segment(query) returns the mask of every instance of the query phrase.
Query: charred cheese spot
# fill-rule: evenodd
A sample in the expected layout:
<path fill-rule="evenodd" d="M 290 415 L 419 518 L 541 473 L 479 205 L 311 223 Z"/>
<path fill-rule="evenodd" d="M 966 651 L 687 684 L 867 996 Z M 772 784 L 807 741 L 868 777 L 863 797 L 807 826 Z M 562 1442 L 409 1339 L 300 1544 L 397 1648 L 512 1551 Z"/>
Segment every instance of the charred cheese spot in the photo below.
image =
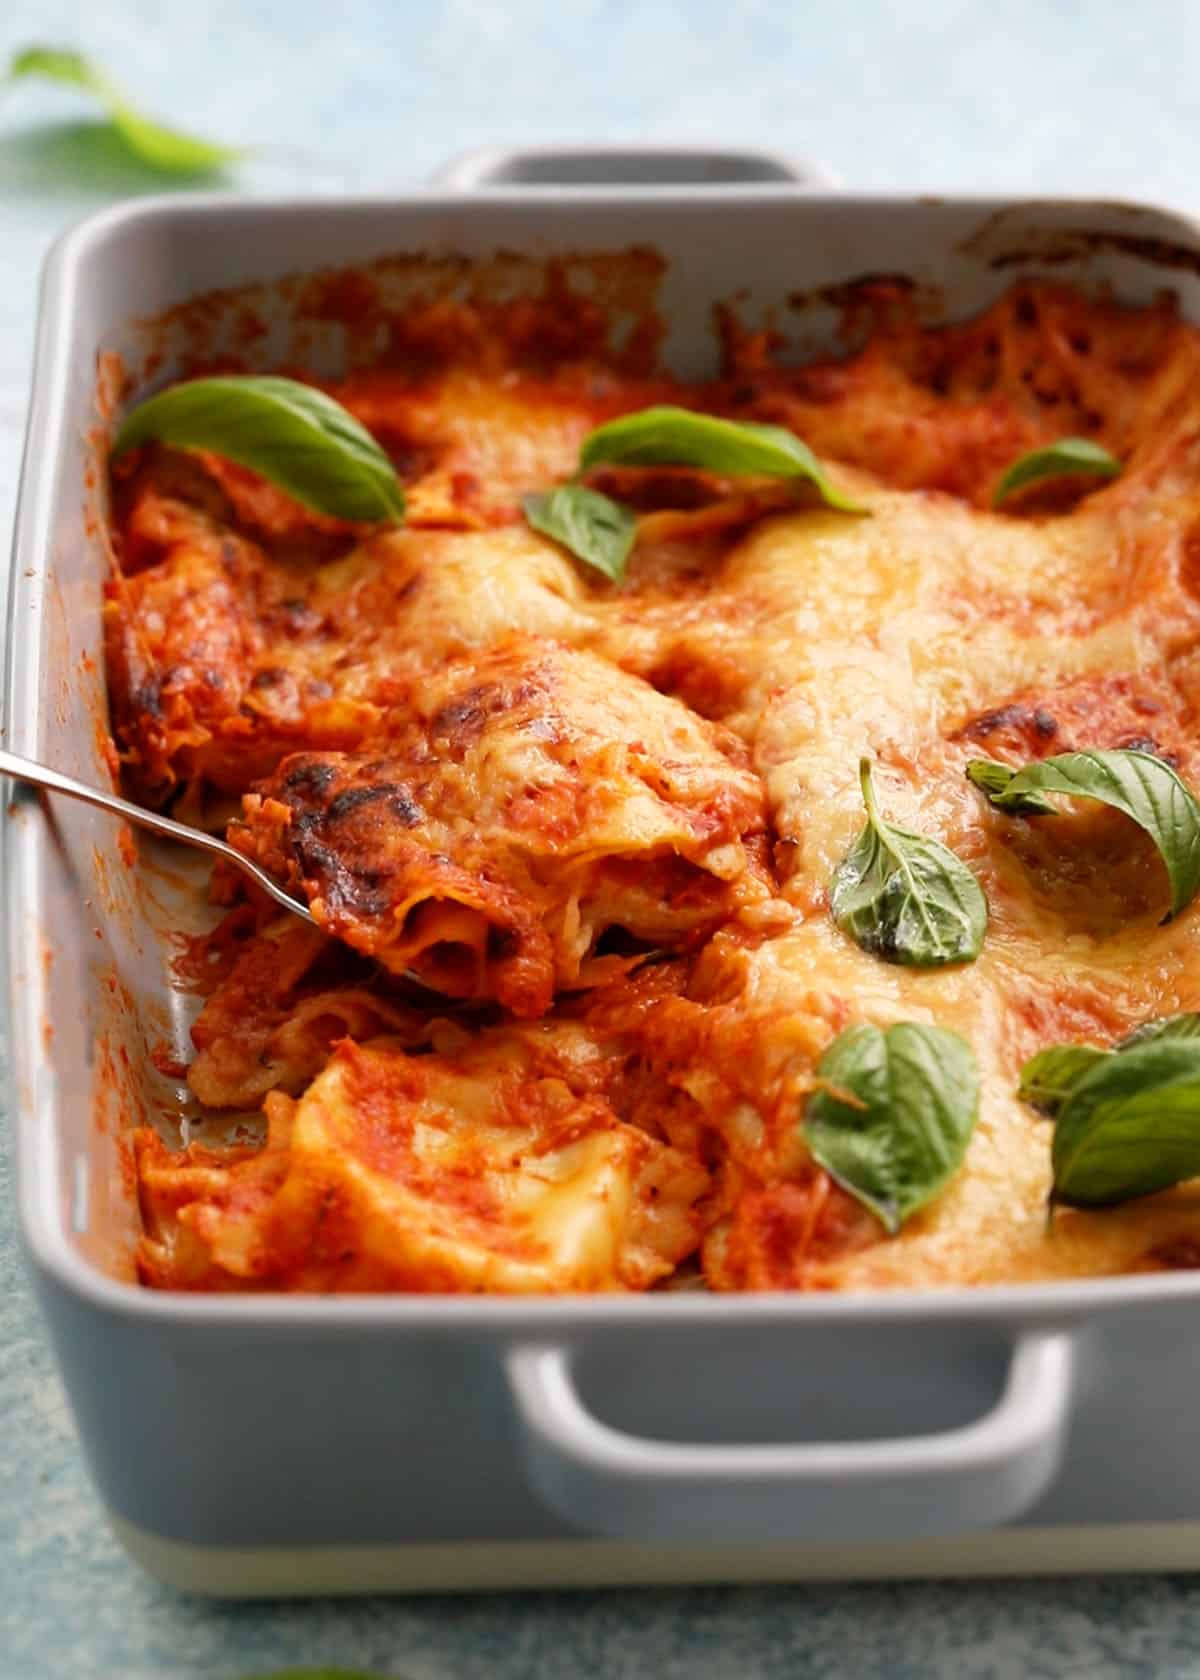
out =
<path fill-rule="evenodd" d="M 1022 695 L 976 715 L 951 733 L 950 739 L 971 745 L 983 756 L 994 756 L 1015 765 L 1055 754 L 1088 749 L 1133 748 L 1154 754 L 1179 771 L 1192 756 L 1182 723 L 1180 694 L 1164 676 L 1148 672 L 1093 673 L 1047 690 Z"/>
<path fill-rule="evenodd" d="M 246 801 L 245 823 L 232 838 L 273 872 L 303 889 L 319 921 L 356 947 L 454 997 L 493 997 L 520 1016 L 544 1014 L 557 988 L 579 985 L 586 959 L 611 927 L 653 946 L 693 939 L 769 893 L 761 789 L 739 746 L 678 704 L 584 652 L 525 638 L 446 669 L 413 692 L 385 757 L 286 760 L 275 780 Z"/>

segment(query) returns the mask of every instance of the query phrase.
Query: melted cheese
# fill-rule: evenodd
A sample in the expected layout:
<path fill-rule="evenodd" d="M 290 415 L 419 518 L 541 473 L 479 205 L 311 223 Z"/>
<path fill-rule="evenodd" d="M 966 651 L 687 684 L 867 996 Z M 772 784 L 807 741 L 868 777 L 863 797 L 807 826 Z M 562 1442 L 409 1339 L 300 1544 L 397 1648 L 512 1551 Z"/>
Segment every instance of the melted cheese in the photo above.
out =
<path fill-rule="evenodd" d="M 198 1287 L 270 1286 L 308 1291 L 337 1288 L 523 1292 L 646 1288 L 695 1246 L 700 1228 L 692 1206 L 708 1185 L 702 1166 L 618 1120 L 604 1101 L 572 1090 L 551 1041 L 500 1033 L 461 1047 L 456 1055 L 409 1056 L 400 1043 L 342 1044 L 298 1104 L 278 1095 L 270 1103 L 271 1132 L 266 1150 L 232 1165 L 216 1197 L 189 1199 L 190 1183 L 209 1168 L 207 1151 L 173 1161 L 152 1134 L 139 1135 L 140 1170 L 160 1209 L 174 1201 L 142 1252 L 143 1275 Z"/>
<path fill-rule="evenodd" d="M 157 1286 L 526 1290 L 647 1287 L 697 1251 L 710 1287 L 843 1289 L 1034 1280 L 1200 1262 L 1200 1201 L 1193 1186 L 1103 1212 L 1045 1215 L 1051 1129 L 1013 1094 L 1022 1060 L 1061 1039 L 1110 1042 L 1147 1017 L 1200 1007 L 1199 906 L 1162 926 L 1166 876 L 1146 838 L 1116 814 L 1091 807 L 1033 824 L 993 812 L 963 777 L 973 755 L 1019 761 L 1079 747 L 1141 746 L 1200 782 L 1200 336 L 1164 303 L 1136 312 L 1049 286 L 1017 286 L 978 322 L 923 332 L 892 288 L 866 285 L 851 300 L 875 325 L 860 356 L 798 369 L 771 367 L 764 340 L 730 338 L 728 378 L 707 389 L 624 383 L 609 365 L 538 345 L 536 372 L 474 325 L 421 380 L 361 375 L 342 395 L 410 467 L 411 528 L 371 538 L 302 516 L 233 471 L 160 452 L 133 464 L 117 495 L 123 567 L 107 609 L 114 718 L 133 781 L 150 798 L 185 783 L 249 795 L 238 842 L 308 895 L 327 931 L 389 967 L 544 1023 L 450 1028 L 305 930 L 259 929 L 201 1014 L 192 1086 L 209 1103 L 238 1108 L 267 1094 L 269 1137 L 262 1150 L 169 1152 L 148 1136 L 140 1143 L 144 1278 Z M 942 1022 L 970 1040 L 982 1077 L 981 1117 L 962 1170 L 895 1238 L 813 1164 L 801 1121 L 816 1062 L 836 1032 L 856 1020 Z M 628 582 L 614 590 L 516 522 L 518 495 L 572 469 L 580 435 L 606 414 L 678 399 L 736 417 L 793 425 L 870 511 L 859 519 L 812 506 L 776 485 L 722 483 L 699 473 L 618 470 L 595 480 L 640 512 Z M 970 966 L 920 972 L 868 957 L 829 918 L 828 880 L 864 821 L 856 766 L 867 754 L 885 814 L 950 845 L 979 875 L 991 912 L 983 954 Z M 1069 432 L 1095 436 L 1126 462 L 1115 482 L 989 510 L 990 488 L 1012 457 Z"/>
<path fill-rule="evenodd" d="M 745 904 L 770 895 L 758 854 L 763 836 L 762 794 L 739 742 L 648 686 L 586 653 L 523 637 L 429 675 L 397 704 L 397 721 L 369 755 L 289 756 L 259 794 L 247 798 L 245 824 L 231 832 L 235 844 L 280 876 L 300 884 L 319 923 L 399 974 L 412 969 L 425 984 L 456 997 L 495 997 L 519 1016 L 545 1013 L 558 989 L 580 984 L 583 963 L 608 928 L 657 945 L 711 930 Z"/>

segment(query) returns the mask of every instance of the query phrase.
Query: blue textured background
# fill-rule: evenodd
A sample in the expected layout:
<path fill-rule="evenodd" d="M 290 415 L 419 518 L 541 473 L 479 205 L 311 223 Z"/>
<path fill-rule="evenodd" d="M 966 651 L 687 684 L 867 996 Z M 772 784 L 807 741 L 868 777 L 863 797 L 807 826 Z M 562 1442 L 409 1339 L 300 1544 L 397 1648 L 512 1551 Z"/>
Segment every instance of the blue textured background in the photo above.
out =
<path fill-rule="evenodd" d="M 446 155 L 479 143 L 651 138 L 756 143 L 822 159 L 853 186 L 1093 190 L 1188 205 L 1200 201 L 1200 5 L 1149 0 L 1135 7 L 1109 0 L 845 1 L 820 7 L 752 0 L 445 0 L 441 5 L 329 0 L 2 0 L 0 56 L 36 40 L 83 46 L 107 64 L 144 106 L 211 136 L 263 148 L 236 176 L 246 190 L 376 189 L 417 183 Z M 230 1607 L 183 1600 L 140 1575 L 111 1541 L 80 1463 L 70 1420 L 15 1251 L 6 1183 L 0 1203 L 0 1680 L 229 1680 L 246 1671 L 303 1662 L 360 1665 L 421 1680 L 643 1680 L 763 1680 L 857 1676 L 1104 1680 L 1111 1676 L 1200 1676 L 1200 1579 L 684 1591 Z M 163 186 L 124 159 L 76 95 L 32 83 L 0 90 L 0 524 L 11 516 L 27 387 L 37 269 L 48 241 L 65 224 L 115 197 Z"/>

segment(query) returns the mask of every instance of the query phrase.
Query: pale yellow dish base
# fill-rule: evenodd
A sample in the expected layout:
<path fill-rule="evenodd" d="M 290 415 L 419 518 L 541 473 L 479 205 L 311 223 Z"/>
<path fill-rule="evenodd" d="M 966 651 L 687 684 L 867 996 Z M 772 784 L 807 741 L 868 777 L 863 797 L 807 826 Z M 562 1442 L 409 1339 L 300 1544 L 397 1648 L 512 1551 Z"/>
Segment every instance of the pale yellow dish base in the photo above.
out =
<path fill-rule="evenodd" d="M 909 1542 L 829 1546 L 776 1544 L 719 1547 L 650 1545 L 605 1540 L 545 1541 L 311 1548 L 215 1548 L 164 1539 L 110 1514 L 109 1521 L 125 1549 L 148 1573 L 181 1590 L 228 1598 L 621 1586 L 1086 1574 L 1188 1572 L 1200 1569 L 1200 1521 L 1011 1529 Z"/>

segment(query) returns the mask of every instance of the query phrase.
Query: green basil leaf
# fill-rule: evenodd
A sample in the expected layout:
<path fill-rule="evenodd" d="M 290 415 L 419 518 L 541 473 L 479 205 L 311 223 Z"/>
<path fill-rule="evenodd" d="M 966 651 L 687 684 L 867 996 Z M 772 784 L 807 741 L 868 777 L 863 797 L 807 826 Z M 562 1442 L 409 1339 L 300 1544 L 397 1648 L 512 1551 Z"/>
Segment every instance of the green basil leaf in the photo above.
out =
<path fill-rule="evenodd" d="M 1122 1051 L 1139 1044 L 1168 1039 L 1184 1040 L 1200 1038 L 1200 1013 L 1186 1012 L 1147 1021 L 1134 1029 L 1119 1041 L 1115 1047 L 1116 1051 Z"/>
<path fill-rule="evenodd" d="M 219 169 L 245 155 L 243 150 L 212 143 L 167 127 L 144 116 L 131 106 L 105 72 L 75 50 L 33 45 L 14 54 L 8 69 L 9 79 L 38 76 L 79 88 L 98 98 L 113 125 L 128 147 L 147 163 L 160 170 L 181 173 L 202 173 Z"/>
<path fill-rule="evenodd" d="M 1168 921 L 1187 905 L 1200 887 L 1200 806 L 1185 784 L 1163 760 L 1132 748 L 1067 753 L 1031 763 L 1014 773 L 1000 792 L 984 787 L 991 802 L 1000 809 L 1034 814 L 1037 808 L 1028 803 L 1030 796 L 1050 792 L 1095 800 L 1126 814 L 1151 837 L 1161 855 L 1168 874 L 1171 896 Z M 967 766 L 967 776 L 979 786 L 977 767 L 990 761 L 976 761 Z"/>
<path fill-rule="evenodd" d="M 804 1120 L 805 1136 L 812 1156 L 835 1180 L 879 1217 L 890 1234 L 944 1187 L 963 1159 L 978 1114 L 979 1084 L 975 1059 L 965 1039 L 945 1028 L 903 1022 L 884 1031 L 873 1025 L 855 1025 L 843 1031 L 822 1056 L 815 1073 L 827 1084 L 808 1097 Z M 837 1091 L 857 1100 L 847 1102 Z"/>
<path fill-rule="evenodd" d="M 992 760 L 976 759 L 970 761 L 966 769 L 967 778 L 985 793 L 994 804 L 1014 814 L 1028 815 L 1039 814 L 1054 814 L 1056 807 L 1041 793 L 1031 792 L 1012 800 L 1007 792 L 1017 772 L 1014 768 Z"/>
<path fill-rule="evenodd" d="M 206 449 L 253 470 L 289 493 L 295 500 L 320 513 L 351 521 L 372 523 L 402 520 L 404 495 L 389 458 L 367 430 L 339 404 L 314 387 L 279 377 L 227 376 L 186 381 L 170 387 L 136 407 L 123 421 L 113 447 L 114 458 L 151 439 L 183 448 Z"/>
<path fill-rule="evenodd" d="M 368 1673 L 357 1669 L 353 1671 L 341 1668 L 320 1667 L 316 1668 L 290 1669 L 252 1676 L 244 1677 L 244 1680 L 387 1680 L 386 1676 Z"/>
<path fill-rule="evenodd" d="M 826 504 L 843 512 L 862 513 L 869 511 L 835 488 L 809 447 L 788 430 L 774 425 L 733 421 L 673 406 L 657 406 L 620 417 L 595 429 L 585 438 L 580 451 L 580 471 L 604 464 L 645 466 L 670 465 L 693 467 L 728 476 L 758 475 L 810 481 Z"/>
<path fill-rule="evenodd" d="M 636 534 L 636 517 L 630 509 L 602 494 L 575 483 L 569 483 L 545 493 L 525 496 L 522 505 L 526 520 L 536 530 L 558 542 L 578 558 L 614 581 L 622 581 Z"/>
<path fill-rule="evenodd" d="M 1188 1012 L 1146 1021 L 1128 1033 L 1109 1050 L 1086 1044 L 1063 1044 L 1049 1047 L 1036 1054 L 1023 1065 L 1019 1077 L 1018 1097 L 1051 1118 L 1055 1117 L 1083 1077 L 1100 1062 L 1142 1044 L 1164 1041 L 1200 1041 L 1200 1014 Z"/>
<path fill-rule="evenodd" d="M 1018 1097 L 1052 1119 L 1081 1079 L 1098 1062 L 1107 1058 L 1112 1053 L 1095 1046 L 1064 1044 L 1044 1049 L 1025 1062 L 1020 1071 Z"/>
<path fill-rule="evenodd" d="M 1079 474 L 1088 474 L 1111 479 L 1122 471 L 1121 463 L 1098 444 L 1086 438 L 1065 437 L 1048 446 L 1023 455 L 1008 467 L 998 482 L 993 495 L 993 506 L 998 506 L 1014 492 L 1030 484 L 1051 478 Z"/>
<path fill-rule="evenodd" d="M 291 1669 L 244 1677 L 244 1680 L 388 1680 L 388 1677 L 359 1670 L 349 1670 L 341 1668 L 320 1667 L 316 1668 Z"/>
<path fill-rule="evenodd" d="M 1164 1189 L 1200 1174 L 1200 1045 L 1195 1040 L 1167 1038 L 1141 1043 L 1104 1058 L 1081 1078 L 1059 1111 L 1052 1146 L 1053 1184 L 1051 1202 L 1080 1207 L 1107 1206 Z"/>
<path fill-rule="evenodd" d="M 860 779 L 868 818 L 866 826 L 835 872 L 830 890 L 830 907 L 836 923 L 866 951 L 885 960 L 912 966 L 937 966 L 972 960 L 979 955 L 987 924 L 987 901 L 973 873 L 947 848 L 937 841 L 892 825 L 881 817 L 874 796 L 869 759 L 860 760 Z"/>

